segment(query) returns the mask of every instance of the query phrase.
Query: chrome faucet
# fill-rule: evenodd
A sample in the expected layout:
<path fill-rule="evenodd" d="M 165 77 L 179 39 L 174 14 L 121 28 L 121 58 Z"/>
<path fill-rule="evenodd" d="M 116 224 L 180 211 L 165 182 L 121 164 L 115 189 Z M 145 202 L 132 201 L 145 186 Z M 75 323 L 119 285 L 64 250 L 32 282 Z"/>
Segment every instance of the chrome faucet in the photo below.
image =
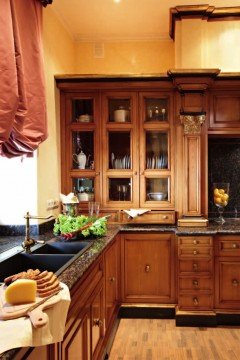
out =
<path fill-rule="evenodd" d="M 26 219 L 25 232 L 25 238 L 23 242 L 22 241 L 22 246 L 26 253 L 31 253 L 31 247 L 35 245 L 36 244 L 44 244 L 44 241 L 42 240 L 37 240 L 30 238 L 30 219 L 47 219 L 55 217 L 51 215 L 45 217 L 43 216 L 34 216 L 29 214 L 29 212 L 28 211 L 24 217 Z"/>

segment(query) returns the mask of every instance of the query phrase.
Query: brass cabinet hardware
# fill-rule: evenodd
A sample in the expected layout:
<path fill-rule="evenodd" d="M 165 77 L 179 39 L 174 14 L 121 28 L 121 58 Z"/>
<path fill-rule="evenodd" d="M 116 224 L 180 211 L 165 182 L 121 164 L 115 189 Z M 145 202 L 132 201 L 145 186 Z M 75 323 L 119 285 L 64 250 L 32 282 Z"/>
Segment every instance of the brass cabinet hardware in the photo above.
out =
<path fill-rule="evenodd" d="M 100 172 L 95 172 L 96 177 L 97 176 L 100 175 Z"/>
<path fill-rule="evenodd" d="M 168 219 L 168 217 L 169 216 L 165 215 L 161 218 L 166 219 Z"/>
<path fill-rule="evenodd" d="M 146 265 L 145 268 L 145 272 L 147 272 L 147 274 L 150 270 L 150 265 Z"/>
<path fill-rule="evenodd" d="M 196 251 L 195 249 L 193 252 L 193 255 L 197 255 L 198 253 L 197 249 Z"/>
<path fill-rule="evenodd" d="M 193 300 L 194 305 L 198 305 L 199 303 L 198 298 L 196 297 L 194 297 Z"/>
<path fill-rule="evenodd" d="M 239 285 L 239 281 L 237 279 L 233 279 L 232 281 L 232 285 L 235 287 L 237 287 Z"/>
<path fill-rule="evenodd" d="M 111 282 L 115 282 L 115 277 L 110 277 L 109 280 Z"/>
<path fill-rule="evenodd" d="M 100 327 L 101 326 L 103 325 L 103 321 L 100 319 L 94 319 L 93 321 L 93 325 L 96 326 Z"/>
<path fill-rule="evenodd" d="M 237 249 L 239 247 L 237 243 L 233 243 L 232 246 L 232 248 Z"/>
<path fill-rule="evenodd" d="M 193 270 L 196 271 L 198 270 L 198 264 L 197 263 L 193 263 Z"/>
<path fill-rule="evenodd" d="M 196 245 L 200 242 L 198 240 L 194 239 L 193 242 L 194 245 Z"/>
<path fill-rule="evenodd" d="M 136 171 L 135 170 L 134 175 L 138 175 L 138 172 Z"/>
<path fill-rule="evenodd" d="M 199 285 L 198 280 L 193 280 L 192 283 L 194 286 L 198 286 Z"/>

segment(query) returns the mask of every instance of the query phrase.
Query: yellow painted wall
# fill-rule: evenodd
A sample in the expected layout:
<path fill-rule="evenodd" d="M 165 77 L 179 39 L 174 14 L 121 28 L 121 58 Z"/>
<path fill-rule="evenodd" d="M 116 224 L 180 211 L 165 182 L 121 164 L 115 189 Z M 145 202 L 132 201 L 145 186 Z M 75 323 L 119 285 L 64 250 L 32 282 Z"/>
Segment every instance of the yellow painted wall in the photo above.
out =
<path fill-rule="evenodd" d="M 180 21 L 176 22 L 175 47 L 175 67 L 178 68 L 192 69 L 197 68 L 218 68 L 224 72 L 240 72 L 240 48 L 239 44 L 240 34 L 240 21 L 217 21 L 209 22 L 205 20 L 197 19 L 183 19 Z"/>
<path fill-rule="evenodd" d="M 38 172 L 38 213 L 46 215 L 51 214 L 51 211 L 46 211 L 47 199 L 59 199 L 60 187 L 60 138 L 59 133 L 60 129 L 59 122 L 59 93 L 55 85 L 54 75 L 60 73 L 75 73 L 75 49 L 73 40 L 68 33 L 57 19 L 50 5 L 49 6 L 43 10 L 43 39 L 44 55 L 45 69 L 46 89 L 48 124 L 48 129 L 49 135 L 47 140 L 40 145 L 38 152 L 37 170 Z"/>
<path fill-rule="evenodd" d="M 160 41 L 149 41 L 107 42 L 103 43 L 104 49 L 104 58 L 96 58 L 94 55 L 94 43 L 80 42 L 76 43 L 76 73 L 83 74 L 128 74 L 151 73 L 158 73 L 165 72 L 170 68 L 174 68 L 174 44 L 172 40 L 164 40 Z"/>

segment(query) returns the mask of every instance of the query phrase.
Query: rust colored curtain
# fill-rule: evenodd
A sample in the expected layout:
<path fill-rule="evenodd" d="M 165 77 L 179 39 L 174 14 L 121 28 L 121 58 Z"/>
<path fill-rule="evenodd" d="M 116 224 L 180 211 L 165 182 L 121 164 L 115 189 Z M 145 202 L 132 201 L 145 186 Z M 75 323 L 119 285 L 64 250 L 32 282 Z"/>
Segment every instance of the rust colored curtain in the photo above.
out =
<path fill-rule="evenodd" d="M 40 1 L 36 0 L 0 0 L 0 156 L 12 157 L 24 155 L 31 155 L 34 150 L 38 148 L 39 144 L 47 138 L 47 125 L 45 95 L 41 33 L 42 35 L 42 5 Z"/>

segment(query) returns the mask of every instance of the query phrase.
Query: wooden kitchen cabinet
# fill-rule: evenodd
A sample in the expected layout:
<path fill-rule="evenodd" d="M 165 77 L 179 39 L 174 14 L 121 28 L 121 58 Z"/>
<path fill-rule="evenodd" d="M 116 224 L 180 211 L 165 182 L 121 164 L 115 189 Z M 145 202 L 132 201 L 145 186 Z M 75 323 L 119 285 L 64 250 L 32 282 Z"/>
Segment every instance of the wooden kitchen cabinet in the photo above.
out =
<path fill-rule="evenodd" d="M 103 122 L 102 126 L 103 154 L 103 205 L 110 208 L 147 207 L 154 209 L 173 209 L 174 203 L 173 158 L 172 123 L 173 112 L 172 95 L 170 92 L 164 92 L 159 90 L 154 92 L 128 91 L 113 91 L 103 92 L 102 96 Z M 116 116 L 119 112 L 123 114 L 120 119 Z"/>
<path fill-rule="evenodd" d="M 78 194 L 82 207 L 87 207 L 87 202 L 91 200 L 100 201 L 101 197 L 100 186 L 100 153 L 99 148 L 100 134 L 100 125 L 99 121 L 100 113 L 100 98 L 97 92 L 79 90 L 77 93 L 72 91 L 65 93 L 61 93 L 61 181 L 62 187 L 60 192 L 67 194 L 73 191 Z"/>
<path fill-rule="evenodd" d="M 178 306 L 179 310 L 211 310 L 213 307 L 213 245 L 212 236 L 178 236 L 178 267 L 177 272 L 178 294 Z"/>
<path fill-rule="evenodd" d="M 175 299 L 174 276 L 174 235 L 169 233 L 155 234 L 151 233 L 139 234 L 131 234 L 121 234 L 121 239 L 122 289 L 122 298 L 124 302 L 151 303 L 161 303 L 165 304 L 170 303 L 174 303 Z"/>
<path fill-rule="evenodd" d="M 234 310 L 238 310 L 240 305 L 240 236 L 236 235 L 222 235 L 216 237 L 215 248 L 215 275 L 216 279 L 215 292 L 215 308 L 218 309 Z"/>
<path fill-rule="evenodd" d="M 209 130 L 215 130 L 219 131 L 223 130 L 226 132 L 235 130 L 240 131 L 240 98 L 239 85 L 233 83 L 228 85 L 228 87 L 225 91 L 221 90 L 214 90 L 211 92 L 210 101 L 211 106 L 210 119 Z M 235 86 L 235 90 L 231 89 Z"/>
<path fill-rule="evenodd" d="M 74 190 L 78 195 L 81 209 L 87 209 L 87 202 L 94 199 L 101 202 L 101 210 L 117 211 L 129 208 L 149 208 L 155 210 L 167 210 L 172 212 L 167 222 L 175 222 L 174 209 L 174 161 L 173 122 L 174 114 L 172 85 L 166 82 L 158 83 L 147 81 L 140 84 L 132 81 L 125 83 L 109 81 L 100 82 L 86 82 L 73 83 L 57 82 L 61 92 L 61 153 L 62 193 L 68 193 Z M 81 159 L 85 156 L 85 162 Z"/>
<path fill-rule="evenodd" d="M 98 359 L 99 354 L 103 340 L 104 334 L 104 292 L 103 263 L 102 257 L 100 258 L 95 265 L 91 267 L 83 279 L 78 283 L 76 285 L 71 292 L 71 305 L 69 310 L 64 339 L 59 345 L 58 359 L 65 360 L 84 359 L 82 360 Z"/>
<path fill-rule="evenodd" d="M 120 299 L 120 238 L 118 235 L 115 240 L 108 250 L 107 249 L 104 256 L 105 272 L 105 327 L 109 330 L 116 316 L 119 307 Z"/>

